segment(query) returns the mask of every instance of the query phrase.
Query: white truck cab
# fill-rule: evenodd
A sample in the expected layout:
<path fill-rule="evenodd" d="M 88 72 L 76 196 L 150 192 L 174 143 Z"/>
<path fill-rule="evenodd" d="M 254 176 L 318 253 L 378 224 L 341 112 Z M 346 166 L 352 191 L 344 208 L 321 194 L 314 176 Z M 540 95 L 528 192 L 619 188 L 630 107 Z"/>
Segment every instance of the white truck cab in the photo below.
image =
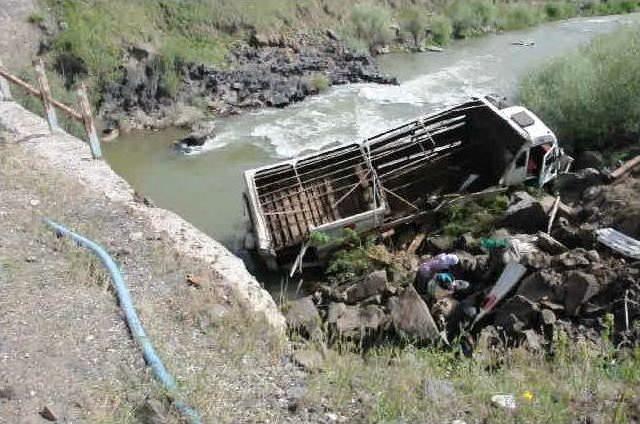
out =
<path fill-rule="evenodd" d="M 521 106 L 512 106 L 499 111 L 503 116 L 522 136 L 525 142 L 515 156 L 514 160 L 509 164 L 499 184 L 510 186 L 525 183 L 541 187 L 556 177 L 559 172 L 567 170 L 573 160 L 559 147 L 556 136 L 533 112 Z"/>

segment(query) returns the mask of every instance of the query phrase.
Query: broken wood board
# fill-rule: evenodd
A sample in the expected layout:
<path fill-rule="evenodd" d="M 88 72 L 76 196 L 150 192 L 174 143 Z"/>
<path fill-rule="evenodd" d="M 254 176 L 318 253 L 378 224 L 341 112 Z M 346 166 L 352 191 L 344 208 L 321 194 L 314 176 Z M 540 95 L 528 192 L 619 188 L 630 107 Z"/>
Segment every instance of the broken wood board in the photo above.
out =
<path fill-rule="evenodd" d="M 640 241 L 630 237 L 612 228 L 604 228 L 596 230 L 597 240 L 604 245 L 623 255 L 640 261 Z"/>

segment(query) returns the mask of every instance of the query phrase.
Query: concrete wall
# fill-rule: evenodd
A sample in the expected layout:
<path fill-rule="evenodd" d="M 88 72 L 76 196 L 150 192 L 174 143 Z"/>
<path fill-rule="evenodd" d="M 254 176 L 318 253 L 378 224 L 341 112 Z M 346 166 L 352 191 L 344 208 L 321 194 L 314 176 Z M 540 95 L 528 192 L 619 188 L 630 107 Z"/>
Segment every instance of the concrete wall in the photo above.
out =
<path fill-rule="evenodd" d="M 104 160 L 92 160 L 88 144 L 81 140 L 65 133 L 51 134 L 45 120 L 26 110 L 17 103 L 10 101 L 0 101 L 0 126 L 12 133 L 21 146 L 35 156 L 43 165 L 43 169 L 49 168 L 61 174 L 75 179 L 101 196 L 105 196 L 112 204 L 112 208 L 130 208 L 147 221 L 156 232 L 164 232 L 180 254 L 211 264 L 211 269 L 221 276 L 220 284 L 225 291 L 233 294 L 236 301 L 248 311 L 263 314 L 268 322 L 278 331 L 284 331 L 285 321 L 273 299 L 270 295 L 247 270 L 243 262 L 220 244 L 174 213 L 160 208 L 147 207 L 134 200 L 134 192 L 131 186 L 113 171 Z"/>

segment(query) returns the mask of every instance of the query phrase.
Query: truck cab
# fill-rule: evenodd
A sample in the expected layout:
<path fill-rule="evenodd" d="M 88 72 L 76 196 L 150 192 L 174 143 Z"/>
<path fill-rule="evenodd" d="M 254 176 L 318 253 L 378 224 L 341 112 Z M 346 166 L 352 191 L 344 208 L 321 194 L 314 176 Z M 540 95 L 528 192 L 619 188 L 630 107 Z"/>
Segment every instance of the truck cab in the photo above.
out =
<path fill-rule="evenodd" d="M 525 141 L 515 156 L 514 160 L 510 163 L 499 183 L 508 186 L 522 184 L 532 185 L 541 187 L 558 176 L 561 171 L 566 171 L 572 162 L 571 158 L 567 156 L 559 146 L 555 135 L 534 113 L 521 106 L 512 106 L 499 111 L 505 119 L 511 122 L 521 134 Z"/>

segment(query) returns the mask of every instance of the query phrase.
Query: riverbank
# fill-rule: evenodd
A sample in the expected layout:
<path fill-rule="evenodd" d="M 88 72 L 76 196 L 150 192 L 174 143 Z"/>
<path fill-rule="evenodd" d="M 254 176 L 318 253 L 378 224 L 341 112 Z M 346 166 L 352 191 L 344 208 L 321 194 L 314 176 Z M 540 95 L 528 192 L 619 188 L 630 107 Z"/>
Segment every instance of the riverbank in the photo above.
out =
<path fill-rule="evenodd" d="M 0 244 L 0 281 L 3 339 L 0 349 L 0 422 L 13 423 L 39 419 L 38 414 L 46 405 L 60 421 L 97 422 L 133 419 L 143 422 L 165 416 L 168 422 L 180 422 L 165 402 L 165 397 L 146 371 L 142 357 L 129 336 L 109 287 L 109 279 L 95 258 L 72 243 L 56 240 L 56 236 L 41 224 L 44 217 L 52 218 L 102 244 L 119 262 L 144 326 L 185 396 L 202 414 L 206 422 L 254 422 L 257 417 L 286 423 L 288 413 L 286 407 L 288 392 L 301 384 L 302 374 L 287 360 L 287 343 L 282 337 L 283 319 L 268 293 L 264 292 L 237 257 L 172 213 L 146 205 L 104 162 L 91 160 L 87 144 L 65 134 L 51 134 L 45 121 L 12 102 L 0 102 L 0 227 L 4 235 Z"/>
<path fill-rule="evenodd" d="M 68 87 L 78 80 L 85 80 L 93 89 L 97 105 L 108 126 L 119 127 L 123 130 L 189 125 L 208 116 L 222 116 L 267 106 L 283 107 L 324 90 L 328 86 L 353 82 L 395 83 L 393 77 L 381 75 L 372 55 L 395 50 L 422 51 L 431 44 L 445 45 L 452 38 L 461 39 L 499 31 L 521 29 L 545 22 L 572 17 L 631 12 L 638 7 L 631 2 L 618 1 L 579 3 L 558 1 L 544 3 L 527 1 L 494 4 L 486 0 L 433 2 L 373 2 L 353 5 L 338 1 L 297 3 L 287 0 L 271 0 L 243 7 L 223 0 L 204 0 L 185 4 L 171 0 L 164 2 L 67 2 L 45 1 L 43 12 L 34 12 L 28 19 L 43 30 L 44 40 L 40 48 L 51 66 L 60 73 Z M 128 16 L 123 21 L 120 12 Z"/>

